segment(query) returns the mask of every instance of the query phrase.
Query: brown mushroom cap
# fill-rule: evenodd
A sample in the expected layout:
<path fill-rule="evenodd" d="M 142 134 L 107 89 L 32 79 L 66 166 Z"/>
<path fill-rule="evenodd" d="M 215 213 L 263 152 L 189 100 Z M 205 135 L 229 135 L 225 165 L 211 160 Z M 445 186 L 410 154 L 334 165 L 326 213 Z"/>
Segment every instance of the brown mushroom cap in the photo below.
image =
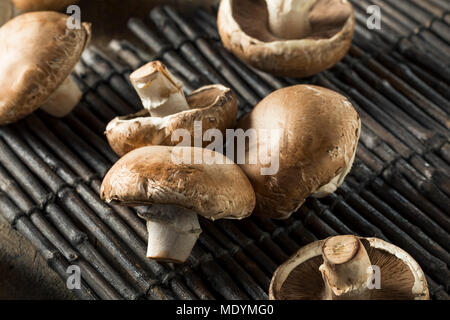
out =
<path fill-rule="evenodd" d="M 424 300 L 429 299 L 429 295 L 426 278 L 418 263 L 406 252 L 392 244 L 376 238 L 359 238 L 367 253 L 372 264 L 380 268 L 381 281 L 380 289 L 370 289 L 368 299 L 375 300 L 400 300 L 411 299 Z M 325 287 L 319 267 L 325 262 L 322 256 L 322 247 L 325 240 L 320 240 L 303 247 L 276 270 L 271 281 L 268 297 L 272 300 L 318 300 L 323 299 Z"/>
<path fill-rule="evenodd" d="M 281 89 L 272 93 L 256 105 L 252 112 L 239 121 L 238 127 L 244 130 L 255 129 L 257 137 L 260 130 L 283 130 L 278 142 L 279 150 L 279 171 L 273 175 L 261 175 L 260 171 L 263 166 L 259 157 L 256 164 L 252 164 L 247 161 L 243 164 L 239 163 L 253 185 L 257 199 L 255 214 L 281 219 L 287 218 L 301 206 L 307 197 L 315 193 L 319 196 L 323 196 L 333 192 L 342 182 L 352 165 L 360 133 L 360 118 L 350 102 L 344 96 L 325 88 L 309 85 L 298 85 Z M 250 150 L 260 149 L 260 145 L 250 146 L 246 149 L 247 155 Z"/>
<path fill-rule="evenodd" d="M 159 145 L 172 146 L 177 145 L 179 141 L 172 141 L 172 133 L 178 129 L 187 129 L 193 138 L 194 136 L 194 121 L 201 121 L 202 125 L 202 134 L 209 129 L 219 129 L 225 137 L 225 130 L 235 126 L 237 111 L 237 102 L 235 97 L 231 90 L 221 85 L 212 85 L 199 88 L 186 97 L 190 110 L 181 112 L 165 117 L 151 117 L 148 110 L 143 110 L 135 114 L 114 119 L 108 125 L 105 133 L 109 143 L 113 150 L 120 156 L 140 147 L 152 145 Z M 203 147 L 206 147 L 210 142 L 204 140 Z"/>
<path fill-rule="evenodd" d="M 355 19 L 352 5 L 347 0 L 317 0 L 310 10 L 308 16 L 311 27 L 311 31 L 309 35 L 301 39 L 288 40 L 277 37 L 269 30 L 267 6 L 265 0 L 222 0 L 218 15 L 218 28 L 224 46 L 245 62 L 256 68 L 278 76 L 302 77 L 310 76 L 333 66 L 344 57 L 350 47 L 354 29 Z"/>
<path fill-rule="evenodd" d="M 185 147 L 151 146 L 133 150 L 120 159 L 110 170 L 105 177 L 102 184 L 100 194 L 101 198 L 107 202 L 115 201 L 122 205 L 139 205 L 160 204 L 175 205 L 194 211 L 198 214 L 213 220 L 223 218 L 230 218 L 241 219 L 250 215 L 255 205 L 255 197 L 253 189 L 246 176 L 239 167 L 221 154 L 208 149 Z M 179 163 L 185 152 L 189 153 L 187 159 L 189 163 Z M 200 155 L 201 163 L 195 165 L 194 156 Z"/>
<path fill-rule="evenodd" d="M 67 15 L 54 12 L 33 12 L 18 16 L 11 20 L 0 28 L 0 59 L 2 63 L 0 67 L 0 86 L 2 90 L 0 98 L 0 125 L 11 123 L 21 119 L 31 113 L 47 100 L 52 93 L 59 87 L 68 76 L 80 58 L 82 53 L 90 38 L 90 24 L 82 23 L 82 29 L 68 29 L 66 25 Z"/>
<path fill-rule="evenodd" d="M 18 10 L 22 12 L 37 11 L 59 11 L 69 6 L 69 5 L 76 4 L 79 0 L 13 0 L 14 5 Z"/>

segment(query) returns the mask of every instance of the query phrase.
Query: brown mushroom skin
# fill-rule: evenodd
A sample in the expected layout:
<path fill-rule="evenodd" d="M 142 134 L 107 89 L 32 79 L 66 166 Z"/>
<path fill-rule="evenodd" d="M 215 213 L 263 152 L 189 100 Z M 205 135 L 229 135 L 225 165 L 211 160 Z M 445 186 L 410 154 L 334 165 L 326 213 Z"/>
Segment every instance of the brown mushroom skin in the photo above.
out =
<path fill-rule="evenodd" d="M 255 190 L 257 201 L 254 214 L 277 219 L 286 219 L 303 204 L 306 198 L 328 183 L 336 176 L 349 171 L 357 145 L 360 133 L 360 118 L 350 102 L 344 96 L 325 88 L 309 85 L 298 85 L 277 90 L 258 103 L 252 111 L 238 123 L 238 127 L 244 130 L 255 129 L 258 136 L 258 129 L 268 130 L 277 129 L 282 129 L 282 134 L 278 142 L 279 148 L 279 171 L 273 175 L 260 175 L 261 164 L 259 157 L 256 164 L 243 163 L 239 164 L 250 180 Z"/>
<path fill-rule="evenodd" d="M 218 14 L 219 33 L 223 44 L 226 48 L 246 63 L 260 70 L 274 75 L 298 78 L 308 77 L 330 68 L 342 59 L 350 48 L 355 24 L 354 10 L 350 3 L 346 2 L 346 9 L 348 13 L 348 17 L 339 30 L 332 25 L 328 26 L 328 30 L 324 30 L 323 16 L 319 19 L 314 12 L 325 12 L 330 18 L 339 21 L 343 17 L 334 15 L 327 8 L 327 1 L 322 0 L 318 1 L 318 7 L 310 16 L 311 23 L 316 25 L 317 33 L 303 39 L 291 40 L 281 39 L 273 36 L 268 28 L 267 17 L 267 8 L 264 0 L 225 0 L 221 2 Z"/>
<path fill-rule="evenodd" d="M 120 156 L 138 148 L 151 145 L 157 145 L 174 146 L 181 142 L 177 140 L 172 141 L 172 133 L 178 129 L 187 129 L 192 137 L 194 137 L 194 122 L 198 121 L 202 123 L 202 134 L 209 129 L 217 129 L 221 131 L 224 137 L 226 129 L 234 128 L 236 120 L 237 110 L 237 101 L 231 89 L 225 87 L 220 85 L 213 85 L 211 86 L 206 86 L 196 90 L 186 97 L 191 110 L 182 112 L 168 116 L 164 118 L 160 118 L 162 125 L 143 121 L 124 122 L 119 124 L 112 129 L 106 130 L 105 134 L 112 149 Z M 122 117 L 122 119 L 132 119 L 135 117 L 151 117 L 146 109 L 136 114 L 126 117 Z M 212 142 L 207 141 L 203 141 L 203 148 Z M 191 146 L 194 146 L 194 141 L 191 141 Z"/>
<path fill-rule="evenodd" d="M 43 11 L 22 14 L 9 21 L 0 28 L 0 60 L 3 64 L 0 68 L 0 88 L 2 88 L 0 95 L 0 125 L 12 123 L 23 118 L 32 112 L 45 102 L 50 95 L 60 86 L 69 75 L 73 68 L 80 58 L 82 53 L 90 38 L 90 24 L 84 22 L 81 29 L 67 29 L 66 24 L 68 16 L 60 13 Z M 44 68 L 43 61 L 48 61 Z"/>
<path fill-rule="evenodd" d="M 179 206 L 193 211 L 212 220 L 223 218 L 241 219 L 250 215 L 254 207 L 255 199 L 253 188 L 242 170 L 235 163 L 226 163 L 226 158 L 221 154 L 208 149 L 185 147 L 149 146 L 133 150 L 124 156 L 112 167 L 103 180 L 99 197 L 108 202 L 114 201 L 121 205 L 147 205 L 155 203 Z M 177 163 L 173 161 L 172 153 L 179 155 L 187 149 L 192 157 L 197 152 L 202 155 L 203 162 L 195 165 L 193 157 L 191 164 Z M 208 164 L 206 162 L 216 157 L 221 159 L 223 164 L 214 163 Z"/>
<path fill-rule="evenodd" d="M 78 0 L 13 0 L 14 5 L 20 12 L 41 11 L 59 11 L 71 5 L 78 3 Z"/>

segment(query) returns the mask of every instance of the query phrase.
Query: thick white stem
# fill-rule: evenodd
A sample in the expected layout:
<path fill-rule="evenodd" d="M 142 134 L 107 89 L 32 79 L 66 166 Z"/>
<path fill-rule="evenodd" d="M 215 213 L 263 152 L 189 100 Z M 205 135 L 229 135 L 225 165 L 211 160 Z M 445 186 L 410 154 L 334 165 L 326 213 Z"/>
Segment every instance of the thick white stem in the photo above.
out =
<path fill-rule="evenodd" d="M 269 22 L 269 27 L 272 33 L 277 36 L 284 39 L 299 39 L 308 36 L 311 32 L 311 27 L 309 21 L 308 15 L 311 8 L 316 2 L 318 0 L 266 0 Z"/>
<path fill-rule="evenodd" d="M 69 76 L 52 95 L 48 99 L 40 108 L 55 117 L 63 117 L 69 114 L 75 107 L 81 99 L 82 93 L 76 84 L 72 80 Z"/>
<path fill-rule="evenodd" d="M 142 102 L 145 109 L 147 109 L 152 117 L 163 117 L 190 109 L 189 106 L 184 95 L 182 88 L 182 83 L 173 75 L 169 71 L 160 61 L 154 61 L 145 65 L 133 72 L 130 76 L 130 80 L 141 99 Z"/>
<path fill-rule="evenodd" d="M 370 260 L 364 247 L 357 237 L 350 235 L 330 237 L 324 241 L 322 248 L 322 255 L 324 262 L 319 269 L 321 271 L 325 286 L 325 290 L 324 299 L 332 300 L 349 299 L 367 299 L 370 292 L 367 286 L 369 279 L 373 273 Z"/>
<path fill-rule="evenodd" d="M 0 0 L 0 26 L 2 25 L 12 18 L 13 14 L 13 8 L 14 8 L 10 0 Z"/>
<path fill-rule="evenodd" d="M 188 258 L 201 232 L 201 228 L 199 224 L 197 214 L 187 209 L 176 206 L 168 205 L 154 205 L 151 207 L 143 207 L 138 211 L 140 216 L 147 221 L 148 239 L 147 258 L 162 261 L 180 263 L 185 262 Z"/>

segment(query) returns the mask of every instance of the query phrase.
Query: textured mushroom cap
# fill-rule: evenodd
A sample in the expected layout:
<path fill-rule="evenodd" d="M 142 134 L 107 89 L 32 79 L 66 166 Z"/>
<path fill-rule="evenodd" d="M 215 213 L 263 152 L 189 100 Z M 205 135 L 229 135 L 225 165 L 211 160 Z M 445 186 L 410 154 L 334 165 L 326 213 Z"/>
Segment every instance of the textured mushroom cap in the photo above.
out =
<path fill-rule="evenodd" d="M 321 193 L 322 196 L 334 191 L 343 181 L 353 162 L 360 133 L 360 118 L 350 102 L 343 96 L 333 91 L 321 87 L 306 85 L 298 85 L 281 89 L 274 92 L 257 104 L 251 113 L 239 121 L 238 126 L 244 130 L 255 129 L 258 140 L 255 145 L 246 145 L 246 153 L 254 152 L 256 147 L 260 148 L 261 138 L 260 130 L 281 130 L 281 135 L 277 142 L 279 150 L 279 171 L 272 175 L 260 175 L 263 165 L 259 156 L 256 164 L 251 164 L 247 161 L 240 165 L 249 178 L 254 188 L 257 200 L 255 214 L 281 219 L 287 218 L 302 205 L 306 198 L 316 192 Z"/>
<path fill-rule="evenodd" d="M 246 176 L 238 166 L 221 154 L 208 149 L 185 147 L 150 146 L 133 150 L 120 159 L 110 170 L 105 177 L 101 186 L 100 195 L 102 199 L 108 202 L 115 201 L 123 205 L 137 205 L 162 204 L 175 205 L 189 209 L 203 216 L 211 219 L 230 218 L 241 219 L 250 215 L 255 205 L 255 196 L 251 185 Z M 193 161 L 198 157 L 199 161 Z"/>
<path fill-rule="evenodd" d="M 80 58 L 90 36 L 90 24 L 84 23 L 81 30 L 73 30 L 66 28 L 67 15 L 54 12 L 34 12 L 24 14 L 16 17 L 0 28 L 0 59 L 2 63 L 0 67 L 0 85 L 2 89 L 0 95 L 0 125 L 11 123 L 21 119 L 31 113 L 47 100 L 52 93 L 57 89 L 68 76 Z"/>
<path fill-rule="evenodd" d="M 157 145 L 176 146 L 179 142 L 179 140 L 172 141 L 172 133 L 178 129 L 186 129 L 194 138 L 194 121 L 200 121 L 202 124 L 202 134 L 209 129 L 217 129 L 221 131 L 224 137 L 226 129 L 234 128 L 237 114 L 237 101 L 231 90 L 221 85 L 213 85 L 203 87 L 193 92 L 186 97 L 191 110 L 181 112 L 165 117 L 151 117 L 148 111 L 145 109 L 135 114 L 113 119 L 108 125 L 105 133 L 109 143 L 113 150 L 120 156 L 124 155 L 130 151 L 144 146 Z M 203 148 L 212 142 L 203 141 Z"/>
<path fill-rule="evenodd" d="M 372 264 L 380 268 L 381 278 L 381 289 L 369 290 L 371 300 L 404 300 L 408 299 L 425 300 L 429 299 L 429 293 L 425 276 L 420 266 L 407 252 L 396 246 L 376 238 L 359 238 L 364 246 Z M 322 252 L 322 245 L 325 240 L 320 240 L 303 247 L 276 270 L 272 278 L 269 291 L 269 299 L 274 300 L 318 300 L 322 299 L 324 288 L 324 283 L 318 267 L 323 263 Z"/>
<path fill-rule="evenodd" d="M 312 29 L 311 35 L 301 39 L 288 40 L 279 38 L 272 34 L 268 26 L 268 13 L 265 0 L 222 0 L 218 14 L 218 28 L 224 46 L 245 62 L 256 68 L 275 75 L 294 77 L 308 77 L 333 66 L 344 57 L 350 47 L 353 35 L 355 21 L 353 7 L 347 0 L 317 0 L 311 9 L 308 16 Z"/>
<path fill-rule="evenodd" d="M 69 6 L 78 2 L 78 0 L 13 0 L 14 5 L 18 10 L 22 12 L 37 11 L 59 11 Z"/>

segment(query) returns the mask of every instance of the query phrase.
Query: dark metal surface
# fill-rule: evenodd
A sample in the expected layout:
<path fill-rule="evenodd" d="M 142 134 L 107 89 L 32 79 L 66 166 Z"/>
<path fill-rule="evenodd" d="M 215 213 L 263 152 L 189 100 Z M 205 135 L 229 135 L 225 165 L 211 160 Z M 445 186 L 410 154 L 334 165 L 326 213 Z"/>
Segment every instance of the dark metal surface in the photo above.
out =
<path fill-rule="evenodd" d="M 334 194 L 324 199 L 309 199 L 301 209 L 287 220 L 279 221 L 253 217 L 240 221 L 201 221 L 203 232 L 186 264 L 174 266 L 145 259 L 146 235 L 145 225 L 132 209 L 106 205 L 97 197 L 102 177 L 117 159 L 102 135 L 107 123 L 115 116 L 130 113 L 142 107 L 128 80 L 129 72 L 148 61 L 148 56 L 126 41 L 114 40 L 110 46 L 118 59 L 112 61 L 96 48 L 89 48 L 73 75 L 84 93 L 84 98 L 71 115 L 59 121 L 39 112 L 16 124 L 0 128 L 0 213 L 35 245 L 49 264 L 63 279 L 67 278 L 66 268 L 73 263 L 81 267 L 82 289 L 74 292 L 84 299 L 247 299 L 266 299 L 271 276 L 275 269 L 304 244 L 332 235 L 353 233 L 363 236 L 375 236 L 394 243 L 409 252 L 419 263 L 427 275 L 433 299 L 448 299 L 450 287 L 450 145 L 449 26 L 450 14 L 447 2 L 439 0 L 426 1 L 354 0 L 357 24 L 353 45 L 345 59 L 332 69 L 302 81 L 274 77 L 249 68 L 221 46 L 213 16 L 201 10 L 188 20 L 170 7 L 154 9 L 147 20 L 130 19 L 129 28 L 184 82 L 186 93 L 206 84 L 219 82 L 232 87 L 239 99 L 240 116 L 251 110 L 253 105 L 273 90 L 297 83 L 312 83 L 339 91 L 350 98 L 362 118 L 363 128 L 354 166 L 343 186 Z M 380 5 L 383 15 L 382 30 L 367 30 L 365 8 L 370 4 Z M 159 32 L 149 27 L 152 22 Z"/>

